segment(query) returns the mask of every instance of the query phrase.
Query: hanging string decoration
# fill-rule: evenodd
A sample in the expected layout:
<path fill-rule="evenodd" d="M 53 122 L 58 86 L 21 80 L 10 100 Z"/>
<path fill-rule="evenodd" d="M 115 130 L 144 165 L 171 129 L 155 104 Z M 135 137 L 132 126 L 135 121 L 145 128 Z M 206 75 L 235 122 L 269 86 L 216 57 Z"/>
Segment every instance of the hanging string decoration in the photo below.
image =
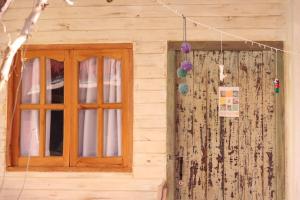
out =
<path fill-rule="evenodd" d="M 187 54 L 191 52 L 192 49 L 191 44 L 190 45 L 187 41 L 186 32 L 186 18 L 187 17 L 183 16 L 183 41 L 184 41 L 181 46 L 181 52 L 185 54 L 185 60 L 181 62 L 180 66 L 177 70 L 177 74 L 178 78 L 185 78 L 187 74 L 190 70 L 192 70 L 193 65 L 192 64 L 188 59 L 187 56 Z M 186 95 L 189 89 L 187 84 L 185 83 L 181 83 L 178 88 L 179 92 L 184 95 Z"/>
<path fill-rule="evenodd" d="M 219 64 L 219 78 L 221 82 L 223 82 L 225 77 L 228 76 L 224 74 L 224 67 L 223 58 L 219 60 L 221 60 L 221 62 Z M 220 49 L 221 54 L 223 57 L 223 36 L 221 32 L 221 36 Z"/>
<path fill-rule="evenodd" d="M 225 77 L 228 75 L 224 75 L 224 65 L 223 64 L 219 64 L 219 78 L 221 82 L 223 82 Z"/>
<path fill-rule="evenodd" d="M 196 25 L 221 34 L 222 35 L 220 36 L 225 35 L 228 37 L 234 38 L 245 42 L 245 44 L 249 43 L 253 46 L 254 45 L 256 45 L 265 49 L 270 49 L 271 51 L 275 50 L 276 52 L 276 77 L 274 81 L 273 80 L 275 94 L 280 92 L 280 82 L 278 78 L 277 77 L 277 51 L 288 54 L 293 55 L 300 56 L 300 52 L 296 52 L 289 50 L 280 49 L 276 47 L 272 46 L 252 40 L 248 38 L 228 32 L 219 29 L 215 27 L 210 25 L 193 19 L 188 17 L 188 18 L 184 17 L 184 14 L 178 10 L 174 8 L 173 8 L 166 3 L 160 0 L 156 0 L 157 3 L 161 6 L 167 10 L 168 10 L 178 16 L 183 16 L 184 20 L 184 29 L 185 25 L 186 20 Z M 181 46 L 181 49 L 182 53 L 186 53 L 186 54 L 191 51 L 191 47 L 188 42 L 187 44 L 186 39 L 185 39 Z M 224 65 L 220 63 L 219 68 L 219 75 L 220 81 L 224 81 L 226 74 L 224 74 Z M 182 72 L 183 71 L 177 70 L 177 74 L 179 78 L 185 77 Z M 181 66 L 188 65 L 183 63 L 182 63 Z M 186 33 L 186 29 L 185 29 L 184 30 L 184 34 Z"/>
<path fill-rule="evenodd" d="M 275 57 L 276 55 L 275 61 L 276 62 L 275 65 L 276 74 L 275 72 L 276 77 L 273 83 L 274 83 L 274 91 L 275 93 L 279 93 L 280 91 L 280 82 L 278 78 L 278 68 L 277 61 L 278 63 L 277 54 L 277 48 L 276 50 Z"/>
<path fill-rule="evenodd" d="M 279 79 L 276 78 L 274 81 L 274 89 L 275 93 L 279 93 L 280 91 L 280 83 Z"/>

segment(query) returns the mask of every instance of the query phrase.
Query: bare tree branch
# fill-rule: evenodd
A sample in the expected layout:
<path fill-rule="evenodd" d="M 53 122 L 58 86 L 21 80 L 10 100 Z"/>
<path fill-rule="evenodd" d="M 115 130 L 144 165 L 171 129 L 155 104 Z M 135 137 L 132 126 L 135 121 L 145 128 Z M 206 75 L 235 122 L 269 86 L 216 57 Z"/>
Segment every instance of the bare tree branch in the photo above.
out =
<path fill-rule="evenodd" d="M 13 0 L 0 0 L 0 18 L 1 20 L 4 13 L 5 13 L 8 8 L 10 4 Z"/>
<path fill-rule="evenodd" d="M 25 43 L 28 38 L 33 26 L 35 25 L 39 18 L 41 13 L 45 8 L 48 4 L 48 0 L 38 0 L 28 17 L 26 19 L 22 29 L 19 35 L 12 43 L 8 45 L 4 53 L 2 64 L 0 68 L 1 72 L 0 73 L 0 88 L 1 90 L 1 86 L 5 85 L 4 82 L 7 82 L 9 78 L 9 74 L 11 70 L 11 66 L 15 55 L 19 48 Z M 8 6 L 12 0 L 6 0 L 6 4 L 1 8 L 1 12 L 5 10 L 7 10 Z M 72 5 L 74 4 L 73 0 L 64 0 L 67 4 Z M 4 13 L 0 13 L 2 17 L 2 15 Z"/>
<path fill-rule="evenodd" d="M 4 53 L 3 59 L 1 67 L 0 81 L 7 81 L 9 77 L 10 68 L 14 57 L 17 51 L 26 41 L 32 29 L 32 28 L 36 23 L 39 18 L 41 13 L 45 8 L 48 4 L 48 0 L 39 0 L 36 4 L 31 12 L 25 21 L 25 22 L 19 36 L 12 42 L 12 44 L 7 47 Z"/>
<path fill-rule="evenodd" d="M 71 0 L 65 0 L 66 3 L 70 5 L 74 5 L 74 2 Z"/>

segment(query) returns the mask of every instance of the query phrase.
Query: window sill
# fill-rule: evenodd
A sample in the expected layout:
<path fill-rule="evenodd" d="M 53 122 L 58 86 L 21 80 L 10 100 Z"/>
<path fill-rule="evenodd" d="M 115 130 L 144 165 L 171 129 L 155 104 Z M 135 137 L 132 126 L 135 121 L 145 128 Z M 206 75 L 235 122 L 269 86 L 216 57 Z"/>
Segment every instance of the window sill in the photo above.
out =
<path fill-rule="evenodd" d="M 29 167 L 29 171 L 38 172 L 132 172 L 132 168 L 130 167 L 117 167 L 113 166 L 111 167 L 68 167 Z M 26 167 L 6 167 L 6 170 L 9 172 L 22 172 L 26 171 Z"/>

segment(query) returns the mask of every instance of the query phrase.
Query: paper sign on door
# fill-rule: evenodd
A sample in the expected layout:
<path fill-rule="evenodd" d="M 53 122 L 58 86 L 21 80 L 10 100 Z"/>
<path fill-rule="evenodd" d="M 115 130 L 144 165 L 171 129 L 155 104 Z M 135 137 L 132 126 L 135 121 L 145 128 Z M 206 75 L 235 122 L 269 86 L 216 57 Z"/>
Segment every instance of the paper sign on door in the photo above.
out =
<path fill-rule="evenodd" d="M 219 117 L 239 117 L 239 87 L 219 87 Z"/>

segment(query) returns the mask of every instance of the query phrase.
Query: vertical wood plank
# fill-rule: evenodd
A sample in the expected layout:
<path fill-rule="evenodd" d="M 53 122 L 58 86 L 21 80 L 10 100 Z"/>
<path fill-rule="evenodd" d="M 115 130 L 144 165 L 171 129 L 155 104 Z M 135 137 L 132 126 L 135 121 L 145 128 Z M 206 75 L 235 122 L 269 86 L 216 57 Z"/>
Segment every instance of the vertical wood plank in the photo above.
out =
<path fill-rule="evenodd" d="M 264 166 L 263 170 L 264 170 L 263 178 L 264 186 L 263 184 L 264 190 L 264 199 L 275 199 L 275 178 L 276 174 L 275 169 L 275 159 L 276 159 L 274 146 L 275 144 L 275 136 L 276 132 L 275 125 L 275 116 L 276 118 L 275 111 L 276 113 L 275 96 L 273 82 L 275 78 L 275 61 L 274 54 L 270 51 L 263 51 L 263 64 L 264 62 L 263 69 L 263 104 L 264 102 L 263 111 L 263 130 L 264 144 L 263 142 L 264 150 L 263 154 L 264 162 Z"/>
<path fill-rule="evenodd" d="M 176 145 L 175 158 L 176 180 L 175 185 L 176 183 L 176 188 L 175 195 L 176 199 L 181 200 L 183 195 L 185 195 L 185 190 L 187 188 L 182 186 L 184 185 L 180 182 L 183 181 L 183 166 L 184 142 L 183 144 L 184 137 L 183 130 L 184 132 L 184 127 L 181 121 L 185 119 L 184 111 L 185 109 L 183 98 L 178 92 L 178 78 L 176 78 L 176 84 L 175 88 L 176 92 L 176 139 L 175 143 Z M 180 53 L 181 52 L 177 51 L 175 52 L 176 58 L 175 65 L 174 67 L 176 71 L 179 65 L 180 65 L 181 59 Z"/>
<path fill-rule="evenodd" d="M 168 66 L 167 72 L 168 76 L 167 101 L 167 136 L 167 151 L 169 155 L 168 157 L 167 164 L 167 175 L 168 195 L 168 199 L 171 200 L 175 199 L 176 178 L 175 177 L 176 173 L 175 166 L 175 160 L 174 158 L 176 146 L 175 141 L 176 129 L 175 131 L 176 111 L 176 78 L 176 74 L 175 51 L 169 51 L 168 54 L 168 63 L 167 68 Z"/>
<path fill-rule="evenodd" d="M 187 96 L 189 96 L 188 105 L 189 103 L 189 114 L 187 114 L 188 118 L 185 125 L 186 125 L 187 130 L 186 131 L 186 140 L 187 138 L 186 145 L 187 151 L 186 155 L 186 159 L 183 160 L 186 164 L 187 168 L 185 169 L 186 171 L 185 183 L 187 184 L 188 188 L 188 196 L 184 198 L 193 199 L 195 199 L 196 188 L 196 178 L 198 171 L 199 166 L 198 165 L 198 161 L 196 153 L 197 140 L 194 129 L 195 129 L 194 124 L 195 116 L 194 111 L 195 113 L 194 106 L 194 99 L 193 95 L 194 91 L 194 72 L 195 68 L 193 66 L 193 68 L 188 74 L 186 80 L 187 85 L 188 84 L 189 88 L 189 92 Z M 187 54 L 187 59 L 191 61 L 194 66 L 194 52 Z"/>
<path fill-rule="evenodd" d="M 244 121 L 240 124 L 239 139 L 240 153 L 239 155 L 240 159 L 239 163 L 240 167 L 240 198 L 247 199 L 262 199 L 263 193 L 263 160 L 262 156 L 263 148 L 262 121 L 262 70 L 262 52 L 246 52 L 242 51 L 240 55 L 239 84 L 242 89 L 240 92 L 240 121 Z"/>
<path fill-rule="evenodd" d="M 285 136 L 284 132 L 285 128 L 285 114 L 284 109 L 285 105 L 284 101 L 285 95 L 285 86 L 284 71 L 285 73 L 284 66 L 283 55 L 282 53 L 278 53 L 278 58 L 277 62 L 278 66 L 278 75 L 281 82 L 281 90 L 278 96 L 277 95 L 276 105 L 277 103 L 276 110 L 276 135 L 275 144 L 276 163 L 275 161 L 276 167 L 276 190 L 277 196 L 276 194 L 278 200 L 285 199 L 285 145 Z"/>
<path fill-rule="evenodd" d="M 223 143 L 222 134 L 220 134 L 220 123 L 218 113 L 218 94 L 219 80 L 218 65 L 221 58 L 219 52 L 214 51 L 210 51 L 208 54 L 207 59 L 205 59 L 205 66 L 206 64 L 208 69 L 207 80 L 207 96 L 209 97 L 207 100 L 207 133 L 208 135 L 207 140 L 208 144 L 207 149 L 207 165 L 207 199 L 215 200 L 219 200 L 223 199 L 224 192 L 223 188 L 224 178 L 224 158 Z"/>
<path fill-rule="evenodd" d="M 195 144 L 193 121 L 194 121 L 193 99 L 193 89 L 194 91 L 193 85 L 194 87 L 193 81 L 194 77 L 193 74 L 193 70 L 192 70 L 187 74 L 186 78 L 186 82 L 189 88 L 189 92 L 185 95 L 187 104 L 187 107 L 185 115 L 187 117 L 184 123 L 185 130 L 184 135 L 185 133 L 185 140 L 186 148 L 185 146 L 186 151 L 184 155 L 184 165 L 186 166 L 183 171 L 184 171 L 184 186 L 185 184 L 187 188 L 187 192 L 186 195 L 184 199 L 194 199 L 194 186 L 192 176 L 193 176 L 195 165 L 195 161 L 193 158 L 193 152 Z M 192 52 L 187 55 L 188 56 L 182 55 L 183 59 L 187 59 L 193 62 L 193 52 Z"/>
<path fill-rule="evenodd" d="M 252 175 L 252 181 L 253 193 L 252 199 L 256 199 L 259 200 L 263 199 L 263 178 L 264 174 L 263 167 L 263 155 L 264 147 L 263 140 L 264 142 L 263 131 L 263 109 L 264 105 L 263 98 L 263 88 L 262 90 L 264 80 L 263 79 L 263 73 L 262 69 L 263 63 L 263 58 L 262 51 L 254 51 L 253 53 L 254 65 L 252 69 L 251 67 L 250 81 L 253 85 L 251 88 L 250 99 L 250 115 L 252 112 L 251 121 L 251 128 L 252 132 L 251 139 L 251 148 L 252 160 L 251 158 L 253 168 Z"/>
<path fill-rule="evenodd" d="M 251 63 L 248 58 L 247 51 L 241 51 L 239 54 L 239 76 L 240 98 L 240 112 L 239 121 L 244 122 L 239 124 L 239 190 L 238 195 L 239 193 L 239 199 L 249 199 L 247 195 L 251 192 L 248 186 L 248 172 L 249 156 L 247 152 L 249 149 L 249 143 L 250 129 L 248 121 L 249 121 L 249 108 L 247 104 L 249 100 L 248 97 L 248 93 L 249 87 L 241 87 L 244 85 L 248 86 L 249 76 L 248 74 L 249 66 Z"/>
<path fill-rule="evenodd" d="M 224 187 L 224 199 L 238 199 L 238 189 L 239 185 L 238 182 L 239 168 L 238 164 L 239 148 L 238 141 L 239 131 L 238 133 L 239 125 L 239 118 L 224 118 L 224 128 L 219 131 L 223 131 L 224 149 L 224 180 L 225 178 Z M 224 80 L 224 86 L 230 87 L 234 87 L 238 86 L 238 52 L 230 51 L 224 51 L 224 71 L 227 76 Z"/>
<path fill-rule="evenodd" d="M 193 73 L 189 72 L 186 77 L 185 80 L 177 78 L 177 85 L 182 82 L 188 83 L 189 89 L 188 93 L 185 95 L 180 94 L 177 89 L 177 99 L 178 101 L 176 105 L 177 109 L 177 120 L 176 118 L 177 130 L 176 138 L 177 146 L 176 154 L 177 158 L 176 171 L 178 172 L 176 175 L 176 199 L 189 199 L 190 196 L 192 196 L 192 189 L 189 185 L 189 181 L 190 167 L 192 162 L 190 159 L 193 143 L 193 97 Z M 176 68 L 178 68 L 181 62 L 185 59 L 185 55 L 182 55 L 178 50 L 177 55 L 176 64 Z M 187 55 L 187 59 L 193 60 L 193 51 Z"/>
<path fill-rule="evenodd" d="M 193 121 L 194 140 L 193 149 L 193 165 L 190 169 L 190 183 L 193 188 L 193 199 L 202 200 L 206 200 L 206 188 L 207 158 L 206 125 L 206 119 L 207 109 L 206 105 L 207 101 L 207 92 L 206 88 L 207 80 L 207 65 L 204 64 L 207 54 L 205 51 L 194 51 L 194 55 L 193 78 L 194 76 L 193 85 L 193 108 L 194 112 Z"/>

